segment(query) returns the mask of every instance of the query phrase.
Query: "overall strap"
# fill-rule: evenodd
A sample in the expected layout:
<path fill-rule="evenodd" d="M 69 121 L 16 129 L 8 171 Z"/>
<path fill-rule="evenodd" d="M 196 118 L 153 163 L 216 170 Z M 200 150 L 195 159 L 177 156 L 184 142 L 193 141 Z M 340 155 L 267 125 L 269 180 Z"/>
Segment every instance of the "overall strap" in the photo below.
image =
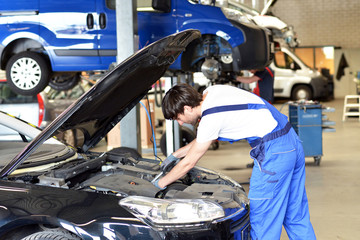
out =
<path fill-rule="evenodd" d="M 265 104 L 236 104 L 234 105 L 229 105 L 219 106 L 207 109 L 202 113 L 202 117 L 206 116 L 206 115 L 220 112 L 233 111 L 239 110 L 258 109 L 265 109 L 267 108 Z"/>
<path fill-rule="evenodd" d="M 219 106 L 207 109 L 202 113 L 202 117 L 207 115 L 221 112 L 232 111 L 254 109 L 268 109 L 276 120 L 278 121 L 278 124 L 274 130 L 270 133 L 266 135 L 262 138 L 256 137 L 251 137 L 247 139 L 252 148 L 263 142 L 267 142 L 282 136 L 288 133 L 291 128 L 291 124 L 287 121 L 287 117 L 279 112 L 275 110 L 274 106 L 265 101 L 264 100 L 264 104 L 241 104 L 229 105 Z M 219 137 L 218 140 L 223 141 L 227 141 L 231 143 L 242 139 L 230 139 Z"/>
<path fill-rule="evenodd" d="M 203 117 L 207 115 L 221 112 L 232 111 L 243 110 L 254 109 L 265 109 L 267 108 L 266 104 L 236 104 L 234 105 L 229 105 L 219 106 L 207 109 L 202 113 L 202 117 Z M 241 140 L 242 139 L 231 139 L 220 137 L 218 137 L 218 140 L 221 141 L 227 141 L 231 143 Z"/>

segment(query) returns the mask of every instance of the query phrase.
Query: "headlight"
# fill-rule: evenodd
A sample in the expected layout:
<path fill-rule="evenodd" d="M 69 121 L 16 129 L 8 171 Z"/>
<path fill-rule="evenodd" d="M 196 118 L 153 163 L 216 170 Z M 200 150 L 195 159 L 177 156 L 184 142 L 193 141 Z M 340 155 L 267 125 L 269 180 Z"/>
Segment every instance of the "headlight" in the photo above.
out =
<path fill-rule="evenodd" d="M 222 11 L 226 17 L 226 18 L 242 23 L 251 23 L 247 16 L 243 15 L 240 11 L 228 8 L 222 8 L 221 7 Z"/>
<path fill-rule="evenodd" d="M 199 199 L 180 199 L 168 200 L 136 196 L 131 196 L 120 200 L 119 204 L 127 209 L 145 223 L 157 228 L 164 228 L 181 227 L 185 225 L 193 224 L 197 225 L 206 222 L 210 222 L 214 220 L 225 216 L 224 212 L 221 206 L 211 201 Z"/>

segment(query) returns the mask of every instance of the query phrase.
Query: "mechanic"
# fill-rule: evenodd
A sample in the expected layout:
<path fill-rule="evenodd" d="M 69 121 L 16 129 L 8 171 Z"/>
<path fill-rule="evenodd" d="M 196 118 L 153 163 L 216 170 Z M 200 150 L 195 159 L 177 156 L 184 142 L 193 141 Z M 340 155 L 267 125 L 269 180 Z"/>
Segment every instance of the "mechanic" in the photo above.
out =
<path fill-rule="evenodd" d="M 253 75 L 248 77 L 240 76 L 236 76 L 236 81 L 249 84 L 255 82 L 257 82 L 256 88 L 253 91 L 255 94 L 266 100 L 271 103 L 275 102 L 274 101 L 274 72 L 271 68 L 267 67 L 264 69 L 250 70 L 250 71 Z"/>
<path fill-rule="evenodd" d="M 168 156 L 161 164 L 162 169 L 172 161 L 179 161 L 170 172 L 163 177 L 154 182 L 155 186 L 163 190 L 168 185 L 181 178 L 194 167 L 207 150 L 214 139 L 232 142 L 242 139 L 246 139 L 252 148 L 250 154 L 254 161 L 249 191 L 251 232 L 252 239 L 280 239 L 282 228 L 284 226 L 290 239 L 317 239 L 311 224 L 305 187 L 305 159 L 303 149 L 300 140 L 288 121 L 286 116 L 282 114 L 273 106 L 266 101 L 252 93 L 232 86 L 224 85 L 216 85 L 208 87 L 201 96 L 194 88 L 186 84 L 178 84 L 171 88 L 163 98 L 162 109 L 165 119 L 177 120 L 180 125 L 184 123 L 195 124 L 200 120 L 196 139 Z"/>

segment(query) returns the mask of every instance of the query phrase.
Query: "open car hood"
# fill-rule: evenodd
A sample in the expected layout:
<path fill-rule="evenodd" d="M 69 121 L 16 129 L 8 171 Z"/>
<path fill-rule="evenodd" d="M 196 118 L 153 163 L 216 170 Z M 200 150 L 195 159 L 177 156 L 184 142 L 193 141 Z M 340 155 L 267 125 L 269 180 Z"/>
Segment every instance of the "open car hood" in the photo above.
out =
<path fill-rule="evenodd" d="M 182 32 L 163 38 L 140 50 L 135 54 L 131 56 L 116 67 L 99 81 L 76 101 L 63 112 L 35 138 L 8 164 L 4 167 L 0 173 L 1 177 L 7 176 L 12 172 L 23 162 L 48 138 L 69 129 L 80 129 L 84 134 L 84 143 L 81 149 L 84 152 L 95 145 L 144 97 L 155 82 L 159 79 L 182 52 L 191 41 L 201 36 L 200 32 L 196 30 L 187 30 Z"/>

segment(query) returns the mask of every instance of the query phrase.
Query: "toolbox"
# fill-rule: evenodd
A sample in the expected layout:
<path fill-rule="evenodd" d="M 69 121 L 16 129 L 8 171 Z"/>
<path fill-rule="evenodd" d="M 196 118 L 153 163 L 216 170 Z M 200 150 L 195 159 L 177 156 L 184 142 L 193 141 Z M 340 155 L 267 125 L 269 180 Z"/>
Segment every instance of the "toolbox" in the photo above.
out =
<path fill-rule="evenodd" d="M 316 165 L 320 165 L 321 158 L 323 154 L 322 137 L 322 132 L 332 132 L 336 130 L 330 126 L 335 125 L 335 122 L 329 121 L 325 113 L 334 111 L 334 108 L 325 108 L 320 104 L 316 102 L 310 101 L 301 101 L 289 104 L 289 119 L 290 123 L 298 135 L 302 143 L 305 155 L 305 157 L 313 157 Z"/>

